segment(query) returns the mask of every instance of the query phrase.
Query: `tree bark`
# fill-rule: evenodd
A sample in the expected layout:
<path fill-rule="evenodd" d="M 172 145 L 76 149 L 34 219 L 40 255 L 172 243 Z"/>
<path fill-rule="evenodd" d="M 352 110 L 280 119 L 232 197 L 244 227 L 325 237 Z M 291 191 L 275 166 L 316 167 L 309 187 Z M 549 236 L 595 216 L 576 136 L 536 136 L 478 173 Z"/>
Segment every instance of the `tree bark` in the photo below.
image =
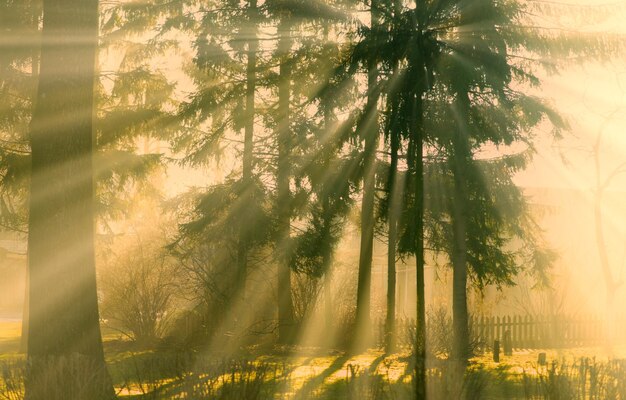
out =
<path fill-rule="evenodd" d="M 388 268 L 387 275 L 387 301 L 385 335 L 385 349 L 388 354 L 394 351 L 396 330 L 395 324 L 396 316 L 396 249 L 398 237 L 398 216 L 400 209 L 400 186 L 397 181 L 397 177 L 399 142 L 399 132 L 395 132 L 390 132 L 390 150 L 391 154 L 388 191 L 389 195 L 388 210 L 388 249 L 387 264 Z M 392 115 L 396 110 L 392 110 Z"/>
<path fill-rule="evenodd" d="M 31 126 L 32 166 L 28 247 L 30 308 L 28 340 L 28 356 L 30 367 L 26 381 L 26 398 L 31 400 L 46 399 L 111 399 L 115 397 L 105 364 L 99 323 L 94 254 L 94 191 L 92 157 L 94 143 L 92 126 L 94 73 L 98 26 L 98 0 L 44 0 L 40 78 Z"/>
<path fill-rule="evenodd" d="M 416 275 L 416 298 L 417 302 L 416 329 L 416 339 L 415 388 L 416 399 L 422 400 L 426 398 L 426 324 L 425 309 L 424 254 L 424 186 L 423 145 L 424 138 L 423 117 L 423 104 L 421 86 L 413 100 L 411 124 L 411 140 L 410 145 L 412 154 L 415 182 L 414 195 L 415 241 Z"/>
<path fill-rule="evenodd" d="M 23 309 L 21 331 L 20 343 L 19 352 L 23 354 L 27 354 L 28 346 L 29 319 L 29 296 L 30 298 L 29 290 L 30 282 L 28 268 L 26 268 L 25 275 L 25 289 Z"/>
<path fill-rule="evenodd" d="M 323 281 L 324 289 L 324 312 L 325 324 L 327 332 L 331 332 L 333 327 L 332 295 L 331 287 L 332 281 L 332 275 L 331 271 L 328 266 L 324 274 L 324 283 Z M 325 255 L 324 258 L 331 258 Z M 326 263 L 326 260 L 323 261 Z M 330 263 L 327 264 L 330 265 Z"/>
<path fill-rule="evenodd" d="M 328 332 L 332 332 L 333 323 L 332 300 L 332 290 L 331 292 L 332 276 L 331 265 L 333 254 L 333 247 L 329 243 L 331 239 L 331 233 L 332 217 L 330 207 L 330 198 L 331 194 L 327 191 L 324 192 L 323 203 L 324 230 L 323 234 L 327 241 L 326 246 L 322 255 L 322 271 L 324 271 L 324 309 L 325 325 Z M 332 108 L 327 104 L 323 104 L 324 130 L 324 135 L 329 135 L 332 128 Z M 328 31 L 325 26 L 324 37 L 328 41 Z M 331 85 L 328 80 L 325 85 Z"/>
<path fill-rule="evenodd" d="M 470 356 L 469 333 L 469 323 L 467 301 L 467 227 L 468 216 L 467 203 L 469 202 L 466 171 L 471 160 L 468 138 L 468 128 L 464 118 L 469 113 L 469 100 L 466 93 L 457 93 L 456 110 L 459 126 L 453 137 L 453 150 L 452 169 L 454 177 L 454 194 L 452 202 L 452 220 L 453 234 L 451 258 L 453 269 L 453 341 L 452 358 L 458 361 L 462 366 L 466 365 Z"/>
<path fill-rule="evenodd" d="M 252 197 L 253 185 L 252 179 L 253 175 L 253 148 L 255 109 L 256 73 L 257 51 L 258 45 L 256 24 L 257 0 L 249 0 L 248 5 L 249 36 L 248 41 L 246 75 L 246 98 L 244 132 L 244 141 L 242 175 L 242 192 L 244 208 L 248 204 L 253 201 Z M 248 225 L 248 221 L 242 220 L 239 231 L 238 255 L 237 284 L 236 290 L 238 294 L 238 300 L 243 301 L 245 297 L 248 257 L 250 245 L 250 234 Z"/>
<path fill-rule="evenodd" d="M 29 273 L 28 268 L 26 268 L 25 277 L 25 289 L 23 309 L 20 346 L 20 353 L 27 354 L 28 342 L 29 320 Z M 37 95 L 38 83 L 39 79 L 40 49 L 38 48 L 32 51 L 31 62 L 31 76 L 33 83 L 32 104 L 34 109 L 34 100 Z M 39 19 L 41 15 L 41 9 L 37 8 L 32 10 L 32 27 L 33 31 L 37 31 L 39 28 Z"/>
<path fill-rule="evenodd" d="M 290 106 L 291 64 L 288 58 L 291 47 L 291 24 L 286 14 L 281 21 L 278 30 L 279 39 L 278 48 L 278 53 L 280 60 L 280 78 L 278 86 L 278 121 L 277 125 L 278 149 L 278 162 L 277 181 L 279 246 L 278 275 L 278 307 L 279 343 L 286 344 L 293 344 L 295 331 L 294 322 L 294 313 L 292 295 L 290 258 L 291 250 L 290 227 L 291 210 L 290 175 L 291 144 Z"/>
<path fill-rule="evenodd" d="M 370 314 L 371 302 L 371 274 L 373 250 L 374 226 L 375 186 L 376 152 L 378 145 L 379 126 L 377 105 L 379 96 L 377 87 L 378 71 L 376 57 L 373 51 L 368 64 L 368 96 L 362 128 L 365 133 L 363 194 L 361 212 L 361 230 L 357 294 L 355 330 L 355 338 L 353 342 L 354 351 L 359 351 L 367 347 L 371 339 L 371 318 Z M 372 0 L 370 12 L 372 30 L 378 25 L 380 19 L 377 2 Z"/>

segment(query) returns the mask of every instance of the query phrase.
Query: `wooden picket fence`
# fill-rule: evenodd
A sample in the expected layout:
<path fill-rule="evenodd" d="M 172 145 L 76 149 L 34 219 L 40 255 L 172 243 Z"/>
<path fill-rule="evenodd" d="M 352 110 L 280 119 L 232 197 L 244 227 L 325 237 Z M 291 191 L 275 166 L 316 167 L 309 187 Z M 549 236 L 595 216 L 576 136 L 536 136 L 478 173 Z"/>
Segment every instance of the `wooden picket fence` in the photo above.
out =
<path fill-rule="evenodd" d="M 512 348 L 548 348 L 571 347 L 600 345 L 604 340 L 606 333 L 604 320 L 597 316 L 547 316 L 515 315 L 500 317 L 481 317 L 472 319 L 472 330 L 479 339 L 487 345 L 491 345 L 495 339 L 502 341 L 505 336 L 505 332 L 509 332 Z M 622 321 L 613 321 L 617 324 Z"/>
<path fill-rule="evenodd" d="M 510 337 L 512 347 L 521 349 L 579 347 L 600 345 L 606 340 L 605 320 L 597 316 L 569 316 L 561 315 L 553 316 L 509 315 L 500 317 L 475 317 L 470 320 L 471 341 L 481 343 L 483 348 L 490 349 L 493 345 L 495 339 L 503 343 L 506 331 Z M 415 329 L 415 319 L 399 319 L 396 321 L 397 343 L 401 346 L 410 345 L 413 338 L 412 333 Z M 384 319 L 374 320 L 373 329 L 373 334 L 378 345 L 382 345 L 384 341 L 385 324 Z M 614 338 L 615 343 L 626 341 L 626 334 L 620 335 L 621 329 L 616 329 L 617 334 Z M 626 326 L 624 318 L 619 317 L 613 321 L 615 326 L 622 327 Z"/>

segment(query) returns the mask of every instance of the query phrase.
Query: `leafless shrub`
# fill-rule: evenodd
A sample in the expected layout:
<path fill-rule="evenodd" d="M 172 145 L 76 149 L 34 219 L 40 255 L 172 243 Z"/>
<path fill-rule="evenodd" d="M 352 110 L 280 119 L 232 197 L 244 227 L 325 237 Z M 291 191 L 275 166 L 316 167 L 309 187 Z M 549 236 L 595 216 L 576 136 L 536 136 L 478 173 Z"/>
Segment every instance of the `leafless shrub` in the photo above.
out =
<path fill-rule="evenodd" d="M 125 249 L 125 251 L 113 258 L 101 274 L 100 288 L 101 294 L 101 315 L 111 327 L 119 330 L 138 342 L 153 342 L 164 334 L 172 315 L 172 308 L 174 297 L 177 291 L 176 276 L 176 265 L 164 250 L 160 241 L 145 243 L 139 240 L 136 244 Z"/>
<path fill-rule="evenodd" d="M 292 275 L 292 282 L 293 286 L 292 293 L 293 302 L 296 318 L 300 321 L 304 320 L 314 309 L 317 303 L 319 296 L 321 287 L 319 278 L 313 277 L 304 273 L 297 273 Z"/>
<path fill-rule="evenodd" d="M 110 396 L 111 384 L 106 370 L 101 363 L 89 357 L 78 354 L 60 357 L 56 356 L 38 357 L 27 360 L 11 360 L 0 362 L 0 370 L 2 374 L 0 385 L 0 399 L 7 400 L 20 400 L 26 398 L 61 400 L 98 399 Z"/>

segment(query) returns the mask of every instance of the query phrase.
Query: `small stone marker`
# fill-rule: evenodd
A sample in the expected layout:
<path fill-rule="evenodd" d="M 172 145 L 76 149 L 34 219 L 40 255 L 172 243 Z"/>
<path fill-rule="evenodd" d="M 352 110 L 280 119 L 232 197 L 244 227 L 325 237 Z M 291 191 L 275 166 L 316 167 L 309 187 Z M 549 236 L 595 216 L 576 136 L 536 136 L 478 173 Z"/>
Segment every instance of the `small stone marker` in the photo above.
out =
<path fill-rule="evenodd" d="M 506 330 L 504 333 L 503 342 L 503 347 L 504 355 L 507 356 L 512 356 L 512 347 L 511 334 L 510 330 Z"/>
<path fill-rule="evenodd" d="M 547 365 L 546 353 L 544 352 L 542 352 L 538 354 L 538 361 L 537 361 L 539 365 L 543 366 Z"/>
<path fill-rule="evenodd" d="M 498 339 L 494 340 L 493 351 L 493 361 L 498 363 L 500 360 L 500 344 Z"/>

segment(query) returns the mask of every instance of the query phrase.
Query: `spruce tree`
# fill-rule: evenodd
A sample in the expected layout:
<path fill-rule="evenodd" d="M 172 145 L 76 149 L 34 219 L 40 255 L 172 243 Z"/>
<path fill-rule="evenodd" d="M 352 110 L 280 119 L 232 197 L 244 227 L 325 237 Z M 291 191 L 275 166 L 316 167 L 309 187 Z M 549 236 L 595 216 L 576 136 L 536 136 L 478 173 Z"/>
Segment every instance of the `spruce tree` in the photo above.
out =
<path fill-rule="evenodd" d="M 93 125 L 94 71 L 98 26 L 98 1 L 67 1 L 62 2 L 44 1 L 40 79 L 30 133 L 32 160 L 29 223 L 29 305 L 28 358 L 31 365 L 26 382 L 26 399 L 81 399 L 88 396 L 94 399 L 111 399 L 115 397 L 105 364 L 100 333 L 95 272 L 94 245 Z M 48 390 L 51 382 L 57 390 Z"/>

